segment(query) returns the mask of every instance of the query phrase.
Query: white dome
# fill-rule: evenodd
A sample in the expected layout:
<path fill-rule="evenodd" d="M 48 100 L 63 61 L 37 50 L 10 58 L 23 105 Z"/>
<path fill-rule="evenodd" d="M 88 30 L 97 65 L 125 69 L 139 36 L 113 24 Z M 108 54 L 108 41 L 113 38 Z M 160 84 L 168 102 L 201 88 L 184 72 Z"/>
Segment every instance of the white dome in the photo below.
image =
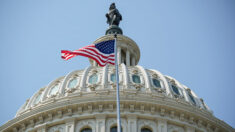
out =
<path fill-rule="evenodd" d="M 75 96 L 79 96 L 79 98 L 83 98 L 87 94 L 96 94 L 100 92 L 115 92 L 115 84 L 112 80 L 112 74 L 115 75 L 115 67 L 110 65 L 105 66 L 107 67 L 97 67 L 91 66 L 83 70 L 78 70 L 74 71 L 63 77 L 58 78 L 47 85 L 46 87 L 42 88 L 31 97 L 19 110 L 16 115 L 17 116 L 27 113 L 29 110 L 43 106 L 48 105 L 57 101 L 67 100 L 67 99 Z M 129 92 L 136 93 L 145 94 L 150 97 L 152 96 L 156 96 L 168 98 L 173 99 L 178 102 L 181 102 L 190 105 L 196 109 L 207 112 L 211 112 L 209 108 L 205 104 L 197 95 L 186 86 L 181 84 L 175 79 L 169 76 L 165 76 L 158 71 L 154 70 L 145 69 L 141 66 L 127 66 L 121 63 L 119 71 L 121 98 L 122 100 L 123 93 L 127 93 Z M 92 77 L 94 77 L 95 81 L 89 83 L 89 78 L 91 82 Z M 134 82 L 133 76 L 137 78 L 137 82 Z M 156 99 L 155 102 L 159 102 Z"/>

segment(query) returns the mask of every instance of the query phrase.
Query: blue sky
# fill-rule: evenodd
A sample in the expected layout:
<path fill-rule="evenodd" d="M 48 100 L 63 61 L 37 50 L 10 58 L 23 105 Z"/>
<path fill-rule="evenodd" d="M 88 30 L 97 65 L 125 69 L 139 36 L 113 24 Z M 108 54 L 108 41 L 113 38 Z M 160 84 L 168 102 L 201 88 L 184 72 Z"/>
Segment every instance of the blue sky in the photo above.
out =
<path fill-rule="evenodd" d="M 139 64 L 145 68 L 158 70 L 164 74 L 174 77 L 180 82 L 192 89 L 198 96 L 202 98 L 214 112 L 215 116 L 232 126 L 235 127 L 235 95 L 234 97 L 235 89 L 235 51 L 235 0 L 229 0 L 151 0 L 143 1 L 123 0 L 115 1 L 117 7 L 123 16 L 123 20 L 120 25 L 125 35 L 133 39 L 139 45 L 141 52 L 141 56 Z M 106 22 L 105 14 L 108 10 L 109 6 L 113 1 L 103 0 L 96 1 L 90 0 L 1 0 L 0 3 L 0 71 L 0 80 L 1 88 L 0 97 L 0 124 L 4 124 L 7 121 L 13 118 L 20 106 L 38 90 L 46 85 L 53 80 L 70 72 L 77 69 L 83 69 L 89 66 L 88 59 L 83 57 L 76 57 L 69 61 L 63 61 L 60 57 L 60 50 L 65 49 L 70 50 L 74 50 L 84 46 L 90 44 L 98 38 L 103 36 L 108 26 Z"/>

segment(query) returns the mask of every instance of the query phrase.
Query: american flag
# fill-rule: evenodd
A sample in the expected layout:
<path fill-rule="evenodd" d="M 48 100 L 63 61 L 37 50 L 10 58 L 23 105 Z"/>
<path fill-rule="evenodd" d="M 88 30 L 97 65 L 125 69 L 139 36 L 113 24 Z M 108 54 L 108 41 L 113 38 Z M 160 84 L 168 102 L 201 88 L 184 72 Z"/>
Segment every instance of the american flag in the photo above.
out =
<path fill-rule="evenodd" d="M 99 43 L 95 44 L 92 44 L 79 49 L 74 51 L 62 50 L 61 51 L 61 58 L 65 60 L 71 59 L 72 58 L 78 55 L 90 58 L 96 61 L 99 65 L 100 66 L 104 66 L 108 63 L 113 64 L 114 66 L 115 62 L 115 58 L 114 47 L 115 40 L 110 40 L 106 41 L 103 41 Z"/>

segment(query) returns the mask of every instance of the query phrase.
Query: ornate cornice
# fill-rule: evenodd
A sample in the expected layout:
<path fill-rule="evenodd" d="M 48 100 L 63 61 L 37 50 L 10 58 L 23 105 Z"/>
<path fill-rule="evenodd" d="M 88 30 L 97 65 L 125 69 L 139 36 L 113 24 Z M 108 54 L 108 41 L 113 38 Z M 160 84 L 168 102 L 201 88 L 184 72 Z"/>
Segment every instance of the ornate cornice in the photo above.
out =
<path fill-rule="evenodd" d="M 115 107 L 115 90 L 108 92 L 98 92 L 100 93 L 93 92 L 85 93 L 81 95 L 75 95 L 68 98 L 57 99 L 53 102 L 49 102 L 42 104 L 17 117 L 0 127 L 0 131 L 7 131 L 15 129 L 27 129 L 31 127 L 36 127 L 40 124 L 57 121 L 62 121 L 63 119 L 72 117 L 76 119 L 89 118 L 93 117 L 102 113 L 103 114 L 109 117 L 115 117 L 116 114 L 114 109 Z M 121 115 L 126 116 L 131 114 L 135 114 L 139 118 L 143 118 L 156 119 L 160 118 L 175 122 L 181 123 L 189 125 L 198 129 L 203 128 L 209 128 L 211 129 L 217 127 L 217 129 L 229 131 L 234 131 L 234 129 L 222 121 L 216 118 L 210 113 L 207 111 L 196 108 L 185 101 L 177 101 L 169 97 L 161 96 L 150 96 L 146 93 L 138 93 L 140 92 L 134 93 L 126 91 L 121 93 L 121 102 L 122 110 Z"/>

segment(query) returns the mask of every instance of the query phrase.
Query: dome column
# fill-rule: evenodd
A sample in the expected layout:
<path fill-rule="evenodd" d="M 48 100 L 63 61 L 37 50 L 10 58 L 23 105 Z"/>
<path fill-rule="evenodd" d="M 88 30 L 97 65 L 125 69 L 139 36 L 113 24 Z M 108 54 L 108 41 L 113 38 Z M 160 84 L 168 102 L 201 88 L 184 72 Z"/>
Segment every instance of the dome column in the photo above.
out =
<path fill-rule="evenodd" d="M 121 47 L 117 47 L 117 52 L 118 64 L 121 64 Z"/>
<path fill-rule="evenodd" d="M 131 66 L 135 66 L 136 61 L 134 56 L 132 56 L 131 61 Z"/>
<path fill-rule="evenodd" d="M 130 66 L 130 53 L 128 49 L 126 52 L 126 65 L 129 66 Z"/>

